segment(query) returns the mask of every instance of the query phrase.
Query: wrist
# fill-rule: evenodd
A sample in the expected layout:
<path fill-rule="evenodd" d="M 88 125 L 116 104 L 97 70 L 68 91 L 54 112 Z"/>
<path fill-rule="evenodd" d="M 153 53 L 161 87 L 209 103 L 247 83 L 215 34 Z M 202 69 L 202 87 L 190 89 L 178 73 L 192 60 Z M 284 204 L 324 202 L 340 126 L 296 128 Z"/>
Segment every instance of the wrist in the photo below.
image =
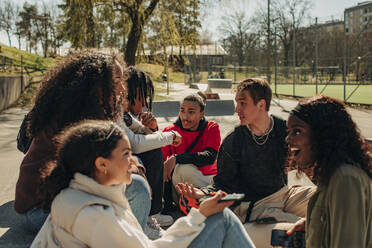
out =
<path fill-rule="evenodd" d="M 176 133 L 172 130 L 170 131 L 172 134 L 173 141 L 175 141 L 176 137 L 177 137 Z"/>
<path fill-rule="evenodd" d="M 177 155 L 175 153 L 173 156 L 172 154 L 172 158 L 176 164 L 177 162 Z"/>

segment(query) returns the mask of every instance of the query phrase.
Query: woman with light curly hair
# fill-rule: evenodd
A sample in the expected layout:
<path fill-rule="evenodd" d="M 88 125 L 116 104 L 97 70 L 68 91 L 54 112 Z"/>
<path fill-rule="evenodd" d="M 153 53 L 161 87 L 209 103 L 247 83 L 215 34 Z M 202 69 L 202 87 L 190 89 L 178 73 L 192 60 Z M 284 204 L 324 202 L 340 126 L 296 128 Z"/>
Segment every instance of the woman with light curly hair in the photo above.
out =
<path fill-rule="evenodd" d="M 342 102 L 326 96 L 316 96 L 304 102 L 300 102 L 290 115 L 287 124 L 289 132 L 286 140 L 289 144 L 290 152 L 289 163 L 312 178 L 313 182 L 318 185 L 318 189 L 309 202 L 306 219 L 301 220 L 286 233 L 291 235 L 294 231 L 306 229 L 306 247 L 372 247 L 372 152 L 371 147 L 361 135 L 356 125 Z"/>

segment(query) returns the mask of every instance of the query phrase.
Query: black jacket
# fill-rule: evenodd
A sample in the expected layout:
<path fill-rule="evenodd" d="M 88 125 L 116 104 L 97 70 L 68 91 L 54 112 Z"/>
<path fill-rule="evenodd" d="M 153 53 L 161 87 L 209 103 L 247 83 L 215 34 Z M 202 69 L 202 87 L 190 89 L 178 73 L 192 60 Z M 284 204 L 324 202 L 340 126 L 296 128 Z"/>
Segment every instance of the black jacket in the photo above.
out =
<path fill-rule="evenodd" d="M 277 191 L 287 183 L 287 177 L 284 171 L 286 158 L 288 149 L 285 140 L 287 133 L 286 122 L 278 117 L 273 116 L 274 120 L 274 127 L 268 138 L 267 142 L 263 145 L 259 145 L 253 140 L 252 135 L 246 126 L 237 126 L 234 131 L 225 138 L 218 153 L 217 160 L 217 174 L 214 178 L 214 183 L 206 188 L 209 191 L 215 191 L 220 189 L 229 193 L 245 193 L 245 201 L 257 201 Z"/>

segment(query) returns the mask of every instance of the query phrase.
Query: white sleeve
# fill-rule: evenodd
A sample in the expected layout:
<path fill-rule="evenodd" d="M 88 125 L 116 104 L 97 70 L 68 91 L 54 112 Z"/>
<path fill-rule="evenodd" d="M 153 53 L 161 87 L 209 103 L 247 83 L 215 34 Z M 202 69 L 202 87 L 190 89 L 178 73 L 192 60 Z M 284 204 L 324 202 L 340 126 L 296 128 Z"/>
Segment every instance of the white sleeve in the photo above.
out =
<path fill-rule="evenodd" d="M 126 221 L 116 216 L 111 208 L 104 209 L 104 207 L 95 205 L 84 208 L 79 214 L 73 226 L 73 235 L 90 247 L 95 248 L 108 248 L 129 247 L 134 248 L 151 247 L 156 248 L 160 247 L 167 248 L 182 248 L 187 247 L 192 241 L 201 232 L 205 225 L 204 223 L 205 217 L 196 209 L 192 210 L 188 216 L 178 219 L 164 234 L 160 239 L 153 241 L 149 240 L 145 234 L 139 229 L 131 225 Z"/>
<path fill-rule="evenodd" d="M 129 126 L 129 129 L 133 131 L 133 133 L 140 134 L 151 134 L 155 132 L 148 127 L 147 127 L 140 122 L 139 120 L 129 113 L 127 114 L 131 116 L 129 117 L 132 117 L 132 125 Z"/>
<path fill-rule="evenodd" d="M 165 146 L 169 145 L 173 143 L 173 133 L 171 132 L 156 132 L 152 134 L 145 135 L 141 134 L 136 134 L 126 126 L 125 122 L 121 119 L 117 124 L 125 130 L 127 134 L 129 140 L 131 144 L 133 153 L 137 154 L 145 152 Z"/>

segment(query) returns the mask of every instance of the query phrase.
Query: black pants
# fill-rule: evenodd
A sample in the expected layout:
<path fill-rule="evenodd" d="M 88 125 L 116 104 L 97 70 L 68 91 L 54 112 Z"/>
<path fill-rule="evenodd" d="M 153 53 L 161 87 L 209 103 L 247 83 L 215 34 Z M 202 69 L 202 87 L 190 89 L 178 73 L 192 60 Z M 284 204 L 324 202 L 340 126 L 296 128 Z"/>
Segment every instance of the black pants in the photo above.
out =
<path fill-rule="evenodd" d="M 164 189 L 163 186 L 164 185 L 163 180 L 163 176 L 164 164 L 163 155 L 160 148 L 139 154 L 136 154 L 142 161 L 146 169 L 146 173 L 145 173 L 149 183 L 152 190 L 152 197 L 150 215 L 156 214 L 162 211 L 162 198 Z"/>

